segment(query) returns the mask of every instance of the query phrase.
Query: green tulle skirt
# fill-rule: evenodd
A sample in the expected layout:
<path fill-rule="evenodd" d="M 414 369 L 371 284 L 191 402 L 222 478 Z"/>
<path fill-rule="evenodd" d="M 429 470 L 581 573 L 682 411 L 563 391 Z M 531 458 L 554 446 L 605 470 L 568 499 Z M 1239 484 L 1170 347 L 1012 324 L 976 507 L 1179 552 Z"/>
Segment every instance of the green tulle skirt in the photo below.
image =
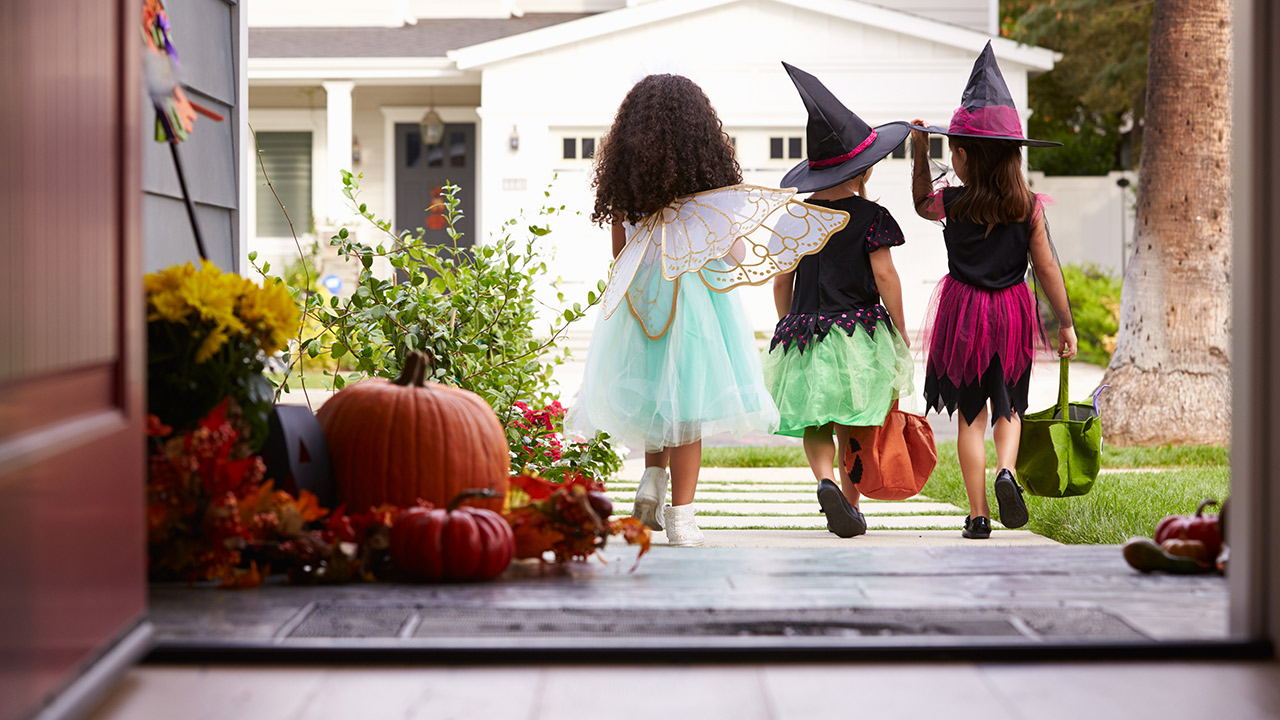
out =
<path fill-rule="evenodd" d="M 871 337 L 859 324 L 851 335 L 839 327 L 833 327 L 822 340 L 807 346 L 802 353 L 795 344 L 788 350 L 782 343 L 763 355 L 764 381 L 778 407 L 781 418 L 778 434 L 801 438 L 806 427 L 822 426 L 830 422 L 853 426 L 877 426 L 882 424 L 894 400 L 914 394 L 914 363 L 903 339 L 885 323 Z"/>

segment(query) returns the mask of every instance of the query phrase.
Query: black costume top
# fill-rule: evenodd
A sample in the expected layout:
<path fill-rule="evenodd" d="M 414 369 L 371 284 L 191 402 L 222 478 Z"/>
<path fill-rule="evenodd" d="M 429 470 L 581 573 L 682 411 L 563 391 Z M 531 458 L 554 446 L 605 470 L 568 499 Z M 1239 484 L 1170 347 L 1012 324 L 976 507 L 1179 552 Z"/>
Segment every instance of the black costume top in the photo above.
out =
<path fill-rule="evenodd" d="M 953 219 L 950 214 L 950 206 L 966 189 L 962 187 L 950 187 L 942 189 L 942 198 L 946 221 L 943 233 L 948 255 L 948 269 L 951 277 L 972 286 L 989 290 L 1001 290 L 1024 282 L 1027 273 L 1031 233 L 1031 219 L 1009 224 L 997 224 L 988 232 L 988 225 Z"/>
<path fill-rule="evenodd" d="M 852 336 L 856 325 L 861 325 L 872 336 L 877 324 L 882 323 L 895 333 L 887 311 L 881 304 L 869 256 L 874 250 L 903 244 L 905 240 L 899 226 L 887 210 L 876 203 L 858 196 L 834 200 L 807 200 L 809 203 L 847 212 L 850 218 L 846 226 L 830 238 L 821 252 L 803 257 L 795 270 L 793 297 L 789 313 L 778 322 L 769 350 L 781 344 L 785 351 L 795 347 L 801 352 L 812 343 L 824 339 L 832 326 L 839 326 Z"/>

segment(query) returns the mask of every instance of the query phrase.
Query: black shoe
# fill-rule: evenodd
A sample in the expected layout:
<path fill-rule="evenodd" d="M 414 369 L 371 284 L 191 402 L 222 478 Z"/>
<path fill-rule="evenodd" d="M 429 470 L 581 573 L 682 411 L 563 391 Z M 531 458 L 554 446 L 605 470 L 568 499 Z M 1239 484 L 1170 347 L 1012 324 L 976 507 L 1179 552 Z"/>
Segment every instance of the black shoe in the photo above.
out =
<path fill-rule="evenodd" d="M 975 518 L 966 517 L 965 526 L 962 532 L 963 537 L 971 539 L 986 539 L 990 537 L 991 531 L 990 520 L 984 516 L 979 516 Z"/>
<path fill-rule="evenodd" d="M 1018 528 L 1026 525 L 1029 520 L 1029 515 L 1023 496 L 1023 490 L 1016 482 L 1011 472 L 1007 469 L 1001 469 L 998 473 L 994 483 L 995 493 L 999 510 L 1001 523 L 1008 528 Z"/>
<path fill-rule="evenodd" d="M 828 530 L 841 538 L 849 538 L 866 533 L 866 520 L 859 511 L 850 504 L 838 486 L 831 479 L 824 479 L 819 482 L 817 495 L 822 511 L 826 517 Z"/>

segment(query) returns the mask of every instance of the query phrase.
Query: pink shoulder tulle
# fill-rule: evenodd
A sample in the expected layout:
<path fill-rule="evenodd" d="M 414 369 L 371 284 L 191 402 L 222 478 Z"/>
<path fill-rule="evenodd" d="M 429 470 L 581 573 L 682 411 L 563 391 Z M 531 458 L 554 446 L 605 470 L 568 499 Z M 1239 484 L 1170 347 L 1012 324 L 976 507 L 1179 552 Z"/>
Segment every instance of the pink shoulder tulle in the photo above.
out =
<path fill-rule="evenodd" d="M 926 196 L 922 210 L 932 215 L 936 215 L 940 218 L 945 217 L 945 211 L 943 199 L 943 188 L 938 188 Z"/>
<path fill-rule="evenodd" d="M 1033 219 L 1043 219 L 1045 208 L 1049 206 L 1056 205 L 1056 201 L 1047 194 L 1039 193 L 1035 193 L 1036 203 L 1033 212 Z"/>

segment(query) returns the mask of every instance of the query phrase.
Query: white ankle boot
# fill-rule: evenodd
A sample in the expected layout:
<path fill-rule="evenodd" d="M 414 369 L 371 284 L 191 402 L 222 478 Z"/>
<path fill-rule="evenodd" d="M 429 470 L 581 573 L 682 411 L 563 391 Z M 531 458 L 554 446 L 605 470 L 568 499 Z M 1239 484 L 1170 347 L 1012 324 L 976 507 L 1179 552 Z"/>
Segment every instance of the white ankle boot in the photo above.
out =
<path fill-rule="evenodd" d="M 664 511 L 668 544 L 674 546 L 696 547 L 704 545 L 705 541 L 703 534 L 696 524 L 694 508 L 692 504 L 677 506 L 665 506 Z"/>
<path fill-rule="evenodd" d="M 649 528 L 656 530 L 663 530 L 662 515 L 662 509 L 666 500 L 669 481 L 669 476 L 666 470 L 658 467 L 650 467 L 645 469 L 639 483 L 633 506 L 632 516 L 638 519 Z"/>

